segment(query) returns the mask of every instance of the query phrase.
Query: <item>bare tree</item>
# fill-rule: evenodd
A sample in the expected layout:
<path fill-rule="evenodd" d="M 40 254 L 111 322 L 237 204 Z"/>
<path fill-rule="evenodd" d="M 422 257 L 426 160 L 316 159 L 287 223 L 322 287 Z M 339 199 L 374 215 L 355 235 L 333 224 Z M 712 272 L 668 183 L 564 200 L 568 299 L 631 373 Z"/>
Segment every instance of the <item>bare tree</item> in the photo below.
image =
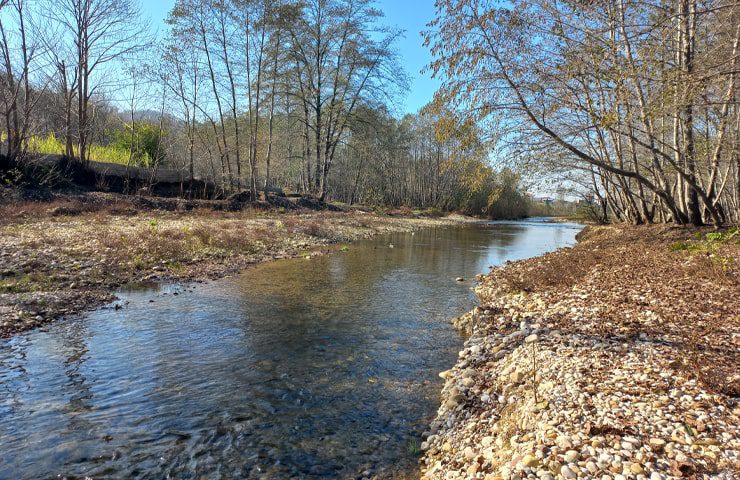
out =
<path fill-rule="evenodd" d="M 2 92 L 4 108 L 3 113 L 7 135 L 7 156 L 12 161 L 16 161 L 27 153 L 30 123 L 32 118 L 32 110 L 35 102 L 30 80 L 31 66 L 37 54 L 38 44 L 29 38 L 27 24 L 27 6 L 25 0 L 6 0 L 0 4 L 0 13 L 7 6 L 14 16 L 15 33 L 17 38 L 14 46 L 8 27 L 0 15 L 0 57 L 2 61 L 2 73 L 0 77 L 0 92 Z"/>
<path fill-rule="evenodd" d="M 347 129 L 355 109 L 362 103 L 371 103 L 377 99 L 390 97 L 395 87 L 403 84 L 405 78 L 395 63 L 396 57 L 392 46 L 401 32 L 395 29 L 379 27 L 376 21 L 383 16 L 370 0 L 348 0 L 336 1 L 314 0 L 306 3 L 303 14 L 293 25 L 290 32 L 292 38 L 291 55 L 298 66 L 297 73 L 301 99 L 311 116 L 306 118 L 307 125 L 313 136 L 314 169 L 311 175 L 310 162 L 306 162 L 307 177 L 313 180 L 312 190 L 320 199 L 324 199 L 328 191 L 328 178 L 337 148 Z"/>
<path fill-rule="evenodd" d="M 91 128 L 94 120 L 94 112 L 91 108 L 91 99 L 96 95 L 102 95 L 105 89 L 115 88 L 120 80 L 119 76 L 110 74 L 109 68 L 121 60 L 135 53 L 148 43 L 148 24 L 142 19 L 138 4 L 133 0 L 65 0 L 61 1 L 48 1 L 42 8 L 48 19 L 61 28 L 53 30 L 61 36 L 55 39 L 56 43 L 67 42 L 73 46 L 73 56 L 69 59 L 57 61 L 57 70 L 62 74 L 69 69 L 74 70 L 77 125 L 77 158 L 81 161 L 88 161 Z M 62 83 L 70 87 L 65 77 Z"/>
<path fill-rule="evenodd" d="M 497 8 L 492 1 L 457 0 L 438 4 L 438 17 L 425 35 L 435 57 L 431 70 L 446 79 L 438 101 L 459 103 L 475 121 L 493 124 L 490 134 L 499 140 L 508 156 L 571 164 L 571 168 L 593 171 L 616 216 L 635 223 L 650 222 L 657 218 L 682 224 L 723 223 L 729 198 L 716 199 L 718 162 L 704 145 L 735 150 L 714 120 L 733 110 L 734 89 L 738 4 L 721 0 L 697 3 L 693 0 L 675 0 L 664 5 L 620 0 L 585 4 L 581 2 L 513 2 L 508 8 Z M 704 125 L 699 124 L 698 111 L 704 112 Z"/>

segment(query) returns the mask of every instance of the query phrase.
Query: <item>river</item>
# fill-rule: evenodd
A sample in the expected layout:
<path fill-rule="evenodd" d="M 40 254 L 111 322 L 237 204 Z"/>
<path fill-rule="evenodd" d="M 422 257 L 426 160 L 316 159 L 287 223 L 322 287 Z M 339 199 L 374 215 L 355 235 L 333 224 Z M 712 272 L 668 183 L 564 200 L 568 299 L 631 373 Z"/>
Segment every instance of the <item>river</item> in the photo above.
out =
<path fill-rule="evenodd" d="M 341 478 L 386 477 L 414 478 L 421 435 L 436 412 L 441 384 L 438 372 L 452 367 L 463 340 L 448 321 L 475 306 L 474 276 L 504 262 L 533 256 L 575 243 L 579 225 L 528 221 L 480 224 L 382 236 L 350 245 L 348 249 L 329 255 L 267 262 L 229 278 L 203 283 L 165 285 L 155 289 L 121 292 L 119 301 L 82 317 L 57 321 L 44 330 L 36 330 L 0 341 L 0 479 L 47 478 L 59 476 L 105 478 Z"/>

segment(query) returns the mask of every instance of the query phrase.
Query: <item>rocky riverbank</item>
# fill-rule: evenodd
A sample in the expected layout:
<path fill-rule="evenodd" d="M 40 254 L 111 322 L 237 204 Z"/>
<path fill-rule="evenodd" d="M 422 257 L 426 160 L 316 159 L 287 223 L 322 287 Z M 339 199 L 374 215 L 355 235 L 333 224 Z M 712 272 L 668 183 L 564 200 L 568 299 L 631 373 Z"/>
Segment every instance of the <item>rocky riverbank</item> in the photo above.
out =
<path fill-rule="evenodd" d="M 440 374 L 445 380 L 441 407 L 423 444 L 422 473 L 423 479 L 499 479 L 522 478 L 556 479 L 597 478 L 603 479 L 734 478 L 740 477 L 740 409 L 737 402 L 740 391 L 740 284 L 739 279 L 740 235 L 737 230 L 724 232 L 698 231 L 667 227 L 597 227 L 583 232 L 576 247 L 504 266 L 479 279 L 480 306 L 454 322 L 470 335 L 455 367 Z"/>
<path fill-rule="evenodd" d="M 0 337 L 6 337 L 18 332 L 42 325 L 60 316 L 75 314 L 113 300 L 115 289 L 123 286 L 175 280 L 196 281 L 223 276 L 259 262 L 282 258 L 318 255 L 343 248 L 342 244 L 384 233 L 415 230 L 422 228 L 453 225 L 475 220 L 457 215 L 439 218 L 404 212 L 392 216 L 352 209 L 337 212 L 281 209 L 262 210 L 222 211 L 205 208 L 169 211 L 146 207 L 126 196 L 97 194 L 83 200 L 58 199 L 49 201 L 13 201 L 0 204 Z"/>

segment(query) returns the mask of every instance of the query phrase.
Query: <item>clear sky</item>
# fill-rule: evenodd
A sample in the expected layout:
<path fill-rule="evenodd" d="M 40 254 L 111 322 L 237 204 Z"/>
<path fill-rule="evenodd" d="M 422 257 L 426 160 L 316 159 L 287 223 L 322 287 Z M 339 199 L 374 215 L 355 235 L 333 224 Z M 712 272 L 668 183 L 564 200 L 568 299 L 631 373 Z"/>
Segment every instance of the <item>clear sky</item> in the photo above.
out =
<path fill-rule="evenodd" d="M 409 77 L 409 91 L 398 106 L 402 113 L 411 113 L 417 111 L 432 99 L 433 95 L 440 83 L 431 77 L 429 73 L 422 74 L 421 70 L 428 64 L 431 59 L 428 49 L 423 46 L 423 40 L 420 33 L 434 16 L 434 0 L 378 0 L 377 6 L 385 12 L 385 23 L 405 30 L 405 37 L 400 40 L 397 45 L 401 63 L 404 67 Z M 164 32 L 166 28 L 164 21 L 169 11 L 174 4 L 174 0 L 141 0 L 143 14 L 151 18 L 152 27 Z"/>

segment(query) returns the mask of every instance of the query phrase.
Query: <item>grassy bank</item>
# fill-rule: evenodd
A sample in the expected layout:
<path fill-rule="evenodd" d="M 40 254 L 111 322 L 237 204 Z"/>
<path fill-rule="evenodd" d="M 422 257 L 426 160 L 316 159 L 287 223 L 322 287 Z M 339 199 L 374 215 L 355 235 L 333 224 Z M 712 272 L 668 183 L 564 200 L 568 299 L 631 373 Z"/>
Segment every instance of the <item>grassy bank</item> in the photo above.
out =
<path fill-rule="evenodd" d="M 107 196 L 104 201 L 59 200 L 48 202 L 6 202 L 0 206 L 0 336 L 5 336 L 43 324 L 61 315 L 74 314 L 111 300 L 113 290 L 121 285 L 168 280 L 195 280 L 218 277 L 258 262 L 279 258 L 316 255 L 342 248 L 344 243 L 386 232 L 409 231 L 424 227 L 450 225 L 472 220 L 464 217 L 391 216 L 352 210 L 343 212 L 313 211 L 292 212 L 248 210 L 231 212 L 197 209 L 190 211 L 166 211 L 141 208 L 122 196 Z"/>
<path fill-rule="evenodd" d="M 590 227 L 576 247 L 494 269 L 476 288 L 482 305 L 455 322 L 470 335 L 455 367 L 441 374 L 446 380 L 441 407 L 423 446 L 422 470 L 425 479 L 594 478 L 615 479 L 734 478 L 740 467 L 739 415 L 740 367 L 737 342 L 740 335 L 740 233 L 700 231 L 663 227 Z"/>

